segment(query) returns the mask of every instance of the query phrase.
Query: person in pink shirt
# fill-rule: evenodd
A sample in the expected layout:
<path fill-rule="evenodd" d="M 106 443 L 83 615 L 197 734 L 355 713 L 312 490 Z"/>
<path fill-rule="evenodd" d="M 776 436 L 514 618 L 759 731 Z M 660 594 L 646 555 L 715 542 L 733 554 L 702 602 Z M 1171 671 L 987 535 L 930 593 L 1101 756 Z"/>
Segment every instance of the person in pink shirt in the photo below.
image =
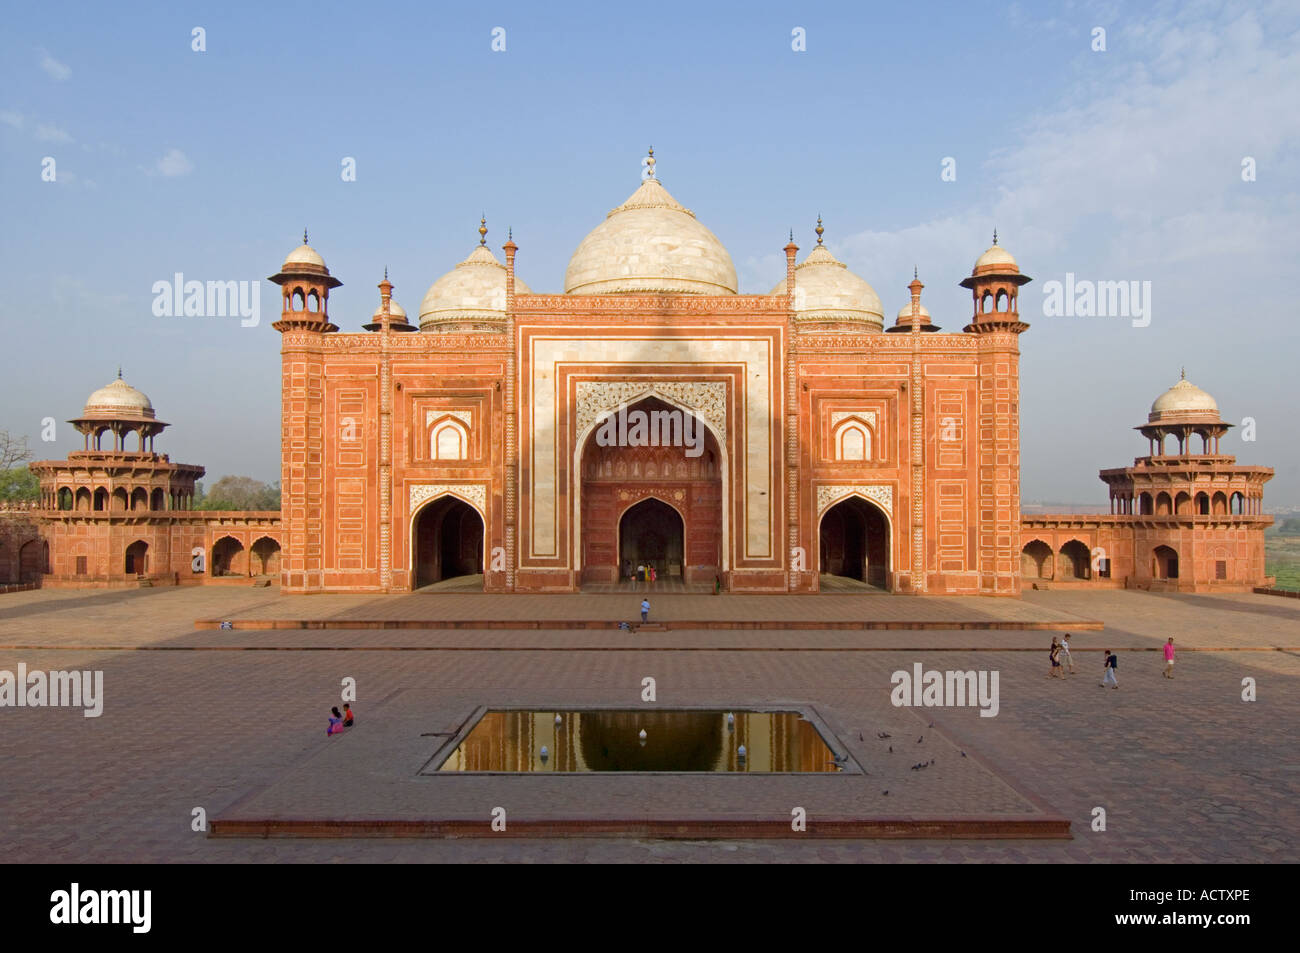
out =
<path fill-rule="evenodd" d="M 1164 647 L 1165 668 L 1163 673 L 1166 678 L 1173 678 L 1173 671 L 1175 651 L 1173 637 L 1169 637 Z"/>

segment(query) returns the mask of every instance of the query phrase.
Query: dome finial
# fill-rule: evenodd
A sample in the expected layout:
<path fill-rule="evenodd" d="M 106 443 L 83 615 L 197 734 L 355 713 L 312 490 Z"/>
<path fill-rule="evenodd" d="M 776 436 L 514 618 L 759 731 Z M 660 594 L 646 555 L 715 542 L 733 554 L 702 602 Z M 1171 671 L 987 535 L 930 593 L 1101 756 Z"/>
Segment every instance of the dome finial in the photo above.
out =
<path fill-rule="evenodd" d="M 486 246 L 486 235 L 488 230 L 485 223 L 485 212 L 481 216 L 480 227 L 478 231 L 480 235 L 480 246 Z"/>
<path fill-rule="evenodd" d="M 648 155 L 643 164 L 646 170 L 646 178 L 655 178 L 655 169 L 656 161 L 654 157 L 654 151 L 653 146 L 649 146 Z"/>
<path fill-rule="evenodd" d="M 818 237 L 817 242 L 819 246 L 823 244 L 823 235 L 825 230 L 822 223 L 822 218 L 819 213 L 815 230 Z"/>
<path fill-rule="evenodd" d="M 996 227 L 993 232 L 993 245 L 997 246 L 998 242 L 997 232 Z"/>
<path fill-rule="evenodd" d="M 384 280 L 387 281 L 388 279 L 388 271 L 387 266 L 385 266 L 384 271 Z"/>
<path fill-rule="evenodd" d="M 512 241 L 512 226 L 508 226 L 508 241 Z"/>
<path fill-rule="evenodd" d="M 309 244 L 308 239 L 308 232 L 306 227 L 304 227 L 303 240 L 303 244 L 305 245 Z"/>
<path fill-rule="evenodd" d="M 918 267 L 914 264 L 914 280 L 919 280 L 919 274 Z"/>
<path fill-rule="evenodd" d="M 1185 367 L 1181 367 L 1181 374 L 1180 379 L 1185 380 L 1186 380 L 1186 378 Z"/>
<path fill-rule="evenodd" d="M 120 364 L 119 365 L 117 378 L 121 380 L 123 376 L 122 372 L 122 368 Z"/>

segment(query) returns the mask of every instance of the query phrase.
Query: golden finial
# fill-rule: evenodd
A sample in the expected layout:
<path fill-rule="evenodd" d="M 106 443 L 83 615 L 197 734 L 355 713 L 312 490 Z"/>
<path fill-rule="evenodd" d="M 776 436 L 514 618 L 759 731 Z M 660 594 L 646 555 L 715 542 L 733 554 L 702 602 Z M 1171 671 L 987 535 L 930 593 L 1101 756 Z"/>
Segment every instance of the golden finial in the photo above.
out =
<path fill-rule="evenodd" d="M 653 145 L 648 149 L 648 157 L 644 160 L 644 164 L 647 170 L 647 178 L 654 178 L 656 161 L 654 157 Z"/>
<path fill-rule="evenodd" d="M 1181 369 L 1181 380 L 1186 380 L 1185 366 Z"/>
<path fill-rule="evenodd" d="M 818 245 L 823 245 L 823 240 L 824 228 L 822 222 L 822 218 L 819 213 L 815 230 L 818 237 L 817 242 Z"/>
<path fill-rule="evenodd" d="M 480 227 L 478 231 L 480 235 L 480 246 L 486 246 L 486 235 L 488 230 L 485 223 L 485 212 L 481 216 Z"/>

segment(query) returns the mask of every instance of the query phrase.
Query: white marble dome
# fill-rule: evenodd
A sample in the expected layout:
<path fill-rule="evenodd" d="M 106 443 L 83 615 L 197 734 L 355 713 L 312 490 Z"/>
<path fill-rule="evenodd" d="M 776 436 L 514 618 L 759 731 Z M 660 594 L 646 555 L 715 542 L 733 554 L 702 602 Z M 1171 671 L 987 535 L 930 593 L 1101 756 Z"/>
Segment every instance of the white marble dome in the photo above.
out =
<path fill-rule="evenodd" d="M 479 244 L 466 259 L 432 284 L 421 302 L 419 317 L 421 329 L 445 323 L 503 322 L 506 310 L 506 268 L 485 245 Z M 532 290 L 516 276 L 515 289 L 518 294 L 530 294 Z"/>
<path fill-rule="evenodd" d="M 390 298 L 389 303 L 389 316 L 395 318 L 406 319 L 407 316 L 405 311 L 395 299 Z M 381 300 L 381 303 L 372 316 L 375 321 L 382 319 L 383 313 L 383 305 Z"/>
<path fill-rule="evenodd" d="M 1019 274 L 1018 264 L 1015 258 L 1003 247 L 999 245 L 996 230 L 993 236 L 993 244 L 982 253 L 977 260 L 972 271 L 972 276 L 976 277 L 991 274 Z"/>
<path fill-rule="evenodd" d="M 732 259 L 717 237 L 694 217 L 694 213 L 680 205 L 654 177 L 648 177 L 624 203 L 608 213 L 607 218 L 583 239 L 569 262 L 564 283 L 565 293 L 582 294 L 636 293 L 737 294 L 737 275 Z"/>
<path fill-rule="evenodd" d="M 1182 378 L 1153 402 L 1149 415 L 1149 422 L 1194 417 L 1198 418 L 1211 417 L 1217 418 L 1219 413 L 1216 401 L 1211 395 Z"/>
<path fill-rule="evenodd" d="M 93 392 L 88 398 L 82 413 L 83 418 L 109 418 L 118 416 L 155 418 L 155 412 L 150 400 L 144 393 L 129 385 L 122 379 L 119 372 L 119 377 L 108 385 Z"/>
<path fill-rule="evenodd" d="M 801 264 L 795 267 L 795 292 L 793 304 L 797 322 L 853 322 L 867 325 L 879 331 L 883 326 L 883 311 L 881 301 L 871 285 L 851 271 L 834 257 L 825 245 L 819 243 Z M 771 294 L 786 294 L 786 283 L 783 279 L 772 289 Z"/>
<path fill-rule="evenodd" d="M 910 301 L 899 310 L 896 317 L 897 321 L 904 323 L 909 323 L 912 315 L 912 306 Z M 918 304 L 919 316 L 924 319 L 931 317 L 930 313 L 924 304 Z"/>
<path fill-rule="evenodd" d="M 313 265 L 325 269 L 326 265 L 323 259 L 315 250 L 305 243 L 294 250 L 287 256 L 281 269 L 283 271 L 291 271 L 291 266 L 304 264 Z"/>

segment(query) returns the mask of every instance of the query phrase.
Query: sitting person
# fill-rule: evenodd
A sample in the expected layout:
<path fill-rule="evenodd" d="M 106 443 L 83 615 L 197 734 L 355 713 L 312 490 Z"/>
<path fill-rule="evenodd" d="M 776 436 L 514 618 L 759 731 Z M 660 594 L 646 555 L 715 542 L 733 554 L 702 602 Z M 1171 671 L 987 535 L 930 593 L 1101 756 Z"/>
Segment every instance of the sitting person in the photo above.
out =
<path fill-rule="evenodd" d="M 337 707 L 333 707 L 327 730 L 327 736 L 334 735 L 340 733 L 344 730 L 343 719 Z"/>
<path fill-rule="evenodd" d="M 354 714 L 349 704 L 345 703 L 343 707 L 344 708 L 343 719 L 343 725 L 346 729 L 352 727 L 354 723 Z"/>

